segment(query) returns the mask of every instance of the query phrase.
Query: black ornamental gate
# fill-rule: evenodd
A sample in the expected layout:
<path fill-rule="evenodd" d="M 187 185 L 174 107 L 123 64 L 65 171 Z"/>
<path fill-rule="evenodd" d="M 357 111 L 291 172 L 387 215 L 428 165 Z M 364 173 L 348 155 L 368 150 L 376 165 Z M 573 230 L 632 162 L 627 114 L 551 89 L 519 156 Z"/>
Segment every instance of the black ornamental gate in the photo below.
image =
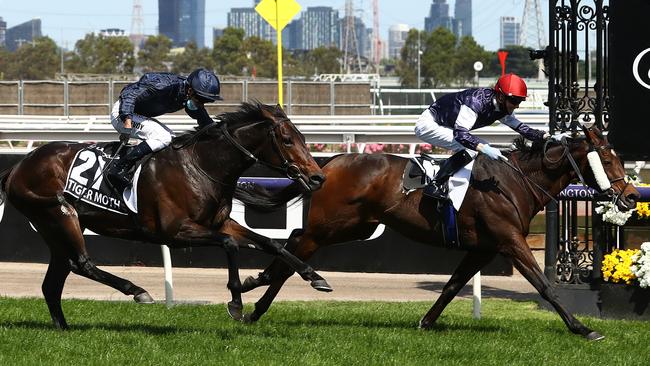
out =
<path fill-rule="evenodd" d="M 551 133 L 578 129 L 580 123 L 595 124 L 602 130 L 607 131 L 610 141 L 624 160 L 649 160 L 650 150 L 646 141 L 650 141 L 650 117 L 644 121 L 638 116 L 631 115 L 631 111 L 642 112 L 650 102 L 650 64 L 650 36 L 647 26 L 650 14 L 650 0 L 549 0 L 549 44 L 545 50 L 532 53 L 531 57 L 542 58 L 549 78 L 548 85 L 549 129 Z M 598 304 L 598 286 L 602 282 L 601 265 L 603 254 L 611 250 L 614 245 L 623 242 L 623 229 L 604 223 L 594 211 L 599 197 L 581 197 L 561 198 L 558 204 L 551 202 L 546 208 L 546 244 L 544 273 L 557 287 L 559 294 L 572 311 L 600 316 Z M 648 53 L 647 57 L 639 61 L 639 55 L 643 56 Z M 635 84 L 632 77 L 642 80 Z M 632 67 L 647 71 L 639 72 Z M 634 139 L 627 138 L 634 134 Z"/>

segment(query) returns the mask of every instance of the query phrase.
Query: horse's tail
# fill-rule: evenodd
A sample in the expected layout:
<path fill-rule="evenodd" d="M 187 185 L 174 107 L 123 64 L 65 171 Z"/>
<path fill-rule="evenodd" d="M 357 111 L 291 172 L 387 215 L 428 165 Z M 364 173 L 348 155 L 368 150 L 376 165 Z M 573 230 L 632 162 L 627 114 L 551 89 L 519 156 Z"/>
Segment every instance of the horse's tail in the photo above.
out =
<path fill-rule="evenodd" d="M 6 200 L 6 186 L 5 188 L 6 181 L 9 175 L 13 170 L 15 166 L 15 165 L 11 167 L 6 169 L 0 173 L 0 205 L 4 204 Z"/>
<path fill-rule="evenodd" d="M 238 185 L 233 196 L 243 203 L 246 207 L 263 212 L 270 212 L 284 207 L 288 201 L 303 195 L 302 186 L 300 183 L 294 181 L 283 189 L 277 192 L 272 192 L 261 186 L 256 184 L 250 184 Z"/>

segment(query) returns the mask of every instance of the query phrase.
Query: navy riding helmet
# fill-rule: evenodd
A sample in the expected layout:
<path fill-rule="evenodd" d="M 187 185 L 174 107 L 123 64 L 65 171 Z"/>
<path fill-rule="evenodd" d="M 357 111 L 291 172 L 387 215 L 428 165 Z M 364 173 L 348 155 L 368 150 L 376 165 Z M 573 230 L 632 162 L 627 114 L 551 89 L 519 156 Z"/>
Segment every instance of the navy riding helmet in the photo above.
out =
<path fill-rule="evenodd" d="M 220 83 L 216 75 L 212 71 L 202 68 L 200 68 L 190 73 L 187 79 L 187 82 L 197 95 L 206 102 L 213 102 L 217 100 L 224 100 L 220 95 Z"/>

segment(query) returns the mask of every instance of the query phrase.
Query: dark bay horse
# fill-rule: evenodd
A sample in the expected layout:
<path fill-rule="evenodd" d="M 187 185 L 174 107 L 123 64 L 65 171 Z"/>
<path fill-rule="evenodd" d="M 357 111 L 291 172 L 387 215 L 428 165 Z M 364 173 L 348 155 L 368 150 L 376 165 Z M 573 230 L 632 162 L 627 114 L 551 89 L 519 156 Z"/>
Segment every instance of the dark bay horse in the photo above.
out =
<path fill-rule="evenodd" d="M 222 246 L 226 251 L 229 270 L 228 288 L 233 296 L 227 308 L 233 318 L 242 319 L 241 287 L 237 262 L 238 247 L 252 247 L 280 257 L 318 290 L 331 291 L 328 284 L 310 267 L 285 250 L 279 243 L 250 231 L 229 218 L 233 196 L 249 204 L 273 206 L 286 202 L 293 197 L 277 195 L 256 196 L 252 192 L 237 186 L 238 177 L 256 161 L 282 172 L 299 184 L 302 192 L 314 191 L 320 188 L 325 179 L 321 169 L 309 153 L 302 135 L 280 108 L 256 103 L 244 103 L 237 112 L 225 113 L 217 117 L 220 122 L 180 136 L 173 141 L 171 146 L 152 155 L 143 167 L 138 186 L 138 214 L 129 216 L 113 213 L 63 195 L 64 185 L 75 154 L 90 144 L 55 141 L 38 148 L 1 175 L 2 195 L 30 220 L 50 249 L 51 259 L 41 287 L 55 327 L 68 328 L 61 306 L 61 294 L 67 276 L 72 272 L 107 285 L 133 297 L 136 302 L 154 302 L 147 292 L 129 281 L 98 269 L 88 255 L 82 233 L 87 228 L 101 235 L 178 247 L 199 246 Z"/>
<path fill-rule="evenodd" d="M 420 328 L 431 329 L 446 306 L 474 274 L 487 264 L 499 253 L 511 259 L 517 269 L 556 310 L 572 332 L 594 340 L 603 336 L 586 327 L 562 306 L 553 288 L 539 267 L 526 241 L 531 220 L 540 211 L 573 180 L 581 176 L 590 187 L 600 190 L 596 177 L 612 188 L 606 189 L 621 209 L 628 210 L 634 207 L 639 195 L 638 191 L 624 180 L 625 173 L 622 163 L 597 128 L 584 128 L 582 133 L 560 143 L 549 141 L 528 146 L 519 138 L 516 149 L 508 155 L 510 162 L 493 161 L 481 155 L 475 161 L 469 188 L 458 214 L 460 241 L 467 253 L 445 286 L 439 298 L 420 322 Z M 313 194 L 306 227 L 302 230 L 295 230 L 288 240 L 287 249 L 303 260 L 310 258 L 321 246 L 369 238 L 380 222 L 414 240 L 433 245 L 443 245 L 442 221 L 433 200 L 422 195 L 422 189 L 405 195 L 401 182 L 407 159 L 391 155 L 373 154 L 344 154 L 333 158 L 322 168 L 328 178 L 322 189 Z M 277 259 L 256 278 L 250 276 L 244 283 L 244 292 L 263 285 L 271 285 L 256 304 L 254 312 L 246 317 L 255 322 L 266 312 L 285 281 L 293 271 Z M 591 169 L 587 154 L 594 151 L 602 169 Z"/>

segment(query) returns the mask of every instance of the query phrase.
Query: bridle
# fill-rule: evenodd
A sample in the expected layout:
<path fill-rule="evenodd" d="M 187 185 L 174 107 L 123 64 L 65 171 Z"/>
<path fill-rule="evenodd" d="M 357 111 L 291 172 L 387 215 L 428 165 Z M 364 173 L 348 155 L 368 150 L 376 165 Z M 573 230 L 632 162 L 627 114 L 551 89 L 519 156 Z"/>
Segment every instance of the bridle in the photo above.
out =
<path fill-rule="evenodd" d="M 283 118 L 276 123 L 269 131 L 269 133 L 272 143 L 273 148 L 279 156 L 282 163 L 279 165 L 272 164 L 258 158 L 251 152 L 239 143 L 229 132 L 225 123 L 221 123 L 220 128 L 223 134 L 230 143 L 255 163 L 259 163 L 272 169 L 280 172 L 286 175 L 289 179 L 299 181 L 308 191 L 309 189 L 297 164 L 289 159 L 280 147 L 275 131 L 282 123 L 290 122 L 290 118 Z M 294 125 L 289 125 L 298 133 L 299 133 Z"/>
<path fill-rule="evenodd" d="M 230 133 L 227 128 L 227 123 L 223 122 L 218 122 L 218 128 L 229 143 L 255 163 L 259 163 L 283 174 L 292 180 L 297 181 L 301 184 L 306 191 L 312 190 L 307 184 L 306 180 L 297 164 L 289 159 L 287 157 L 280 147 L 274 131 L 283 123 L 290 122 L 290 118 L 283 118 L 276 123 L 269 131 L 274 150 L 280 157 L 282 163 L 279 165 L 272 164 L 258 158 L 251 152 L 237 141 Z M 192 149 L 191 157 L 195 156 L 194 150 L 195 142 L 198 141 L 198 137 L 205 133 L 211 128 L 217 127 L 217 126 L 210 125 L 199 130 L 187 141 L 180 145 L 173 145 L 173 149 L 181 149 L 191 144 Z M 229 185 L 213 177 L 209 173 L 202 169 L 198 163 L 194 162 L 193 164 L 199 172 L 212 181 L 221 185 Z M 299 134 L 301 133 L 291 124 L 289 125 Z"/>
<path fill-rule="evenodd" d="M 545 142 L 543 149 L 543 159 L 547 161 L 552 165 L 558 164 L 560 162 L 566 157 L 571 165 L 580 182 L 585 188 L 589 187 L 585 182 L 585 180 L 574 158 L 570 153 L 568 144 L 566 138 L 562 138 L 560 142 L 563 148 L 561 156 L 553 161 L 547 154 L 549 144 L 553 140 L 549 139 Z M 557 204 L 557 201 L 551 194 L 538 184 L 530 179 L 521 169 L 505 161 L 504 162 L 523 177 L 529 187 L 532 185 L 542 192 Z M 587 140 L 589 146 L 590 152 L 593 151 L 597 152 L 598 156 L 601 161 L 600 151 L 612 147 L 608 145 L 600 146 L 595 146 L 591 141 Z M 620 198 L 629 184 L 627 181 L 625 186 L 617 195 L 613 195 L 612 202 L 615 204 Z M 609 190 L 614 191 L 610 188 L 615 183 L 622 180 L 625 180 L 625 176 L 623 176 L 611 179 L 607 176 L 610 186 Z M 600 193 L 606 191 L 599 188 Z"/>

